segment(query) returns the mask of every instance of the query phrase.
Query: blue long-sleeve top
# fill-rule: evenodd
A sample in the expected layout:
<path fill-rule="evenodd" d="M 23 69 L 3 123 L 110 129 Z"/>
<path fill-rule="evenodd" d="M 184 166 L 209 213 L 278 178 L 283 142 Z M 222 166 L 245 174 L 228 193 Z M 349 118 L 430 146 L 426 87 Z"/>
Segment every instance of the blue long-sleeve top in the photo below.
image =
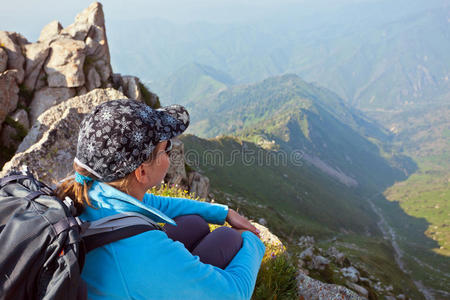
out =
<path fill-rule="evenodd" d="M 250 232 L 242 232 L 243 246 L 230 263 L 224 270 L 201 262 L 198 256 L 194 256 L 179 242 L 171 240 L 163 231 L 153 230 L 132 237 L 117 241 L 96 249 L 87 254 L 82 276 L 88 285 L 88 299 L 250 299 L 255 285 L 257 274 L 266 248 L 257 236 Z M 104 183 L 94 182 L 89 192 L 89 197 L 94 208 L 87 206 L 80 217 L 83 221 L 92 221 L 121 212 L 138 212 L 157 222 L 177 224 L 171 219 L 181 215 L 198 214 L 209 223 L 224 224 L 228 211 L 228 207 L 220 204 L 214 204 L 181 198 L 164 197 L 146 193 L 142 202 Z"/>

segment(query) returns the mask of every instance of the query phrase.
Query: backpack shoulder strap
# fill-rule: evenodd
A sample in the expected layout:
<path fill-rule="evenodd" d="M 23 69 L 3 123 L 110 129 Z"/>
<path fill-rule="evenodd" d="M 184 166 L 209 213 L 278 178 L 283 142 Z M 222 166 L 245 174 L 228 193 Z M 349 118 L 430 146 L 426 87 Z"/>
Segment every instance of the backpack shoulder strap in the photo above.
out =
<path fill-rule="evenodd" d="M 103 218 L 92 222 L 86 222 L 81 225 L 82 227 L 81 235 L 84 241 L 87 252 L 110 243 L 123 239 L 134 236 L 141 233 L 152 230 L 162 230 L 162 227 L 150 219 L 138 213 L 130 212 L 121 213 Z"/>

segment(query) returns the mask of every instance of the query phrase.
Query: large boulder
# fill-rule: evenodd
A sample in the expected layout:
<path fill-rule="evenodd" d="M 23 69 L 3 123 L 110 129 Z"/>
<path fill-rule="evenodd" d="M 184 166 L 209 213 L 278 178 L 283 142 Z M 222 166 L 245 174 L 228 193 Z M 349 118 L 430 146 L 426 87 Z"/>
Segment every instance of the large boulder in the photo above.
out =
<path fill-rule="evenodd" d="M 209 178 L 199 173 L 194 171 L 189 173 L 188 178 L 189 192 L 192 193 L 201 198 L 206 198 L 208 194 L 209 188 Z"/>
<path fill-rule="evenodd" d="M 19 89 L 18 85 L 16 81 L 17 75 L 17 70 L 9 70 L 0 74 L 0 127 L 7 116 L 15 110 L 17 106 Z"/>
<path fill-rule="evenodd" d="M 96 106 L 104 102 L 115 99 L 127 99 L 124 95 L 113 89 L 97 89 L 85 95 L 71 98 L 48 110 L 39 117 L 39 122 L 32 128 L 23 143 L 27 142 L 30 147 L 21 146 L 25 148 L 24 152 L 19 152 L 4 166 L 0 176 L 4 176 L 9 171 L 13 169 L 18 168 L 22 165 L 26 165 L 36 173 L 40 180 L 52 185 L 64 178 L 72 171 L 73 160 L 75 156 L 79 126 L 84 116 L 88 113 Z"/>
<path fill-rule="evenodd" d="M 122 79 L 123 85 L 122 85 L 124 93 L 129 97 L 133 99 L 140 100 L 144 99 L 139 86 L 139 80 L 137 77 L 133 76 L 122 76 Z"/>
<path fill-rule="evenodd" d="M 85 78 L 83 69 L 85 58 L 85 46 L 84 42 L 72 39 L 64 38 L 58 38 L 51 45 L 51 52 L 50 57 L 44 67 L 47 75 L 48 87 L 77 87 L 85 85 Z"/>
<path fill-rule="evenodd" d="M 39 141 L 52 124 L 59 120 L 67 109 L 72 108 L 76 108 L 81 113 L 87 113 L 93 109 L 96 106 L 109 100 L 122 99 L 128 98 L 120 92 L 114 89 L 96 89 L 82 96 L 74 97 L 48 109 L 45 113 L 41 114 L 37 119 L 38 122 L 34 123 L 28 134 L 18 148 L 17 153 L 23 152 L 30 148 L 31 146 Z"/>
<path fill-rule="evenodd" d="M 26 88 L 30 91 L 34 90 L 43 65 L 50 52 L 50 48 L 46 44 L 42 43 L 33 43 L 25 45 L 25 59 L 26 57 L 25 66 L 25 79 L 24 84 Z"/>
<path fill-rule="evenodd" d="M 7 62 L 7 69 L 13 69 L 18 71 L 14 74 L 17 76 L 17 83 L 20 84 L 23 82 L 24 76 L 24 64 L 25 60 L 24 56 L 22 52 L 21 46 L 27 43 L 26 39 L 17 33 L 4 31 L 0 31 L 0 45 L 6 52 L 8 57 Z"/>
<path fill-rule="evenodd" d="M 38 37 L 38 42 L 45 42 L 50 43 L 53 39 L 57 38 L 61 31 L 63 29 L 61 24 L 56 20 L 54 20 L 45 26 L 41 31 L 39 38 Z"/>
<path fill-rule="evenodd" d="M 170 153 L 170 163 L 169 168 L 167 174 L 164 179 L 165 183 L 172 185 L 177 185 L 181 187 L 187 187 L 188 182 L 188 178 L 186 173 L 184 155 L 184 145 L 179 139 L 176 138 L 172 139 L 172 146 L 173 144 L 172 150 Z"/>
<path fill-rule="evenodd" d="M 300 299 L 311 300 L 325 300 L 334 299 L 357 300 L 363 300 L 368 298 L 366 297 L 362 297 L 356 293 L 346 287 L 334 284 L 328 284 L 312 278 L 300 269 L 299 274 L 297 278 L 298 283 L 298 287 Z"/>
<path fill-rule="evenodd" d="M 32 101 L 30 107 L 30 118 L 31 124 L 35 123 L 40 115 L 48 109 L 66 100 L 75 96 L 75 91 L 73 88 L 61 87 L 56 88 L 52 87 L 44 87 L 34 93 Z"/>

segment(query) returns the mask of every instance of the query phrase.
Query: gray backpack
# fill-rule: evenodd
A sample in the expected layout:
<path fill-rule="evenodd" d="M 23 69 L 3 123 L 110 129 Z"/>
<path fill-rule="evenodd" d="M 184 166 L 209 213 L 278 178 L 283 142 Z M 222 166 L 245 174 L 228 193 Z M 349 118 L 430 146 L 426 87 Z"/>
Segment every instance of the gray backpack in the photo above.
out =
<path fill-rule="evenodd" d="M 96 248 L 118 240 L 133 236 L 150 230 L 161 229 L 161 227 L 148 218 L 137 213 L 123 213 L 104 218 L 93 222 L 83 222 L 75 216 L 76 211 L 69 197 L 63 201 L 54 196 L 53 190 L 35 178 L 27 169 L 22 172 L 13 172 L 0 179 L 0 299 L 87 299 L 86 284 L 82 281 L 80 276 L 84 263 L 86 253 Z"/>

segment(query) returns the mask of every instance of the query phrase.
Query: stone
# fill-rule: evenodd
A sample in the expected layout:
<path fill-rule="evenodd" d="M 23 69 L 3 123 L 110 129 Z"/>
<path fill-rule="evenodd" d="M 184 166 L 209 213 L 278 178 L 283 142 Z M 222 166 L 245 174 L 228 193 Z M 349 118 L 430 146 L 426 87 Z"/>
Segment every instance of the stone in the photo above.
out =
<path fill-rule="evenodd" d="M 89 7 L 85 9 L 76 16 L 75 22 L 67 27 L 61 31 L 61 34 L 67 35 L 76 40 L 84 41 L 86 38 L 90 29 L 91 25 L 95 25 L 105 28 L 105 24 L 103 11 L 102 6 L 99 2 L 93 2 Z"/>
<path fill-rule="evenodd" d="M 101 80 L 100 76 L 94 67 L 90 67 L 88 70 L 87 74 L 86 83 L 86 87 L 87 91 L 90 91 L 101 86 Z"/>
<path fill-rule="evenodd" d="M 366 288 L 363 287 L 355 283 L 348 281 L 346 281 L 346 285 L 350 288 L 358 293 L 358 294 L 366 299 L 368 299 L 369 293 Z"/>
<path fill-rule="evenodd" d="M 0 127 L 7 116 L 11 113 L 16 109 L 19 97 L 18 98 L 19 88 L 16 81 L 17 77 L 17 70 L 9 70 L 0 74 Z"/>
<path fill-rule="evenodd" d="M 183 188 L 188 189 L 187 184 L 188 186 L 188 179 L 185 168 L 184 151 L 184 145 L 179 139 L 175 138 L 171 140 L 172 142 L 172 150 L 170 153 L 170 165 L 167 173 L 163 181 L 169 185 L 177 185 Z"/>
<path fill-rule="evenodd" d="M 303 248 L 310 247 L 314 246 L 315 242 L 315 241 L 314 237 L 310 236 L 301 236 L 298 241 L 297 245 Z"/>
<path fill-rule="evenodd" d="M 24 152 L 15 155 L 3 168 L 1 177 L 7 170 L 16 169 L 23 165 L 31 166 L 38 179 L 51 186 L 55 186 L 56 183 L 72 172 L 72 166 L 74 157 L 76 153 L 76 142 L 79 129 L 79 125 L 84 118 L 84 114 L 78 113 L 76 108 L 70 108 L 65 111 L 60 120 L 53 124 L 38 143 L 35 144 Z"/>
<path fill-rule="evenodd" d="M 281 241 L 277 236 L 270 232 L 270 230 L 266 227 L 262 225 L 252 221 L 250 221 L 252 225 L 253 225 L 259 230 L 260 234 L 260 239 L 267 245 L 271 245 L 274 251 L 275 250 L 280 250 L 284 252 L 285 248 Z"/>
<path fill-rule="evenodd" d="M 268 225 L 267 224 L 267 222 L 264 218 L 260 218 L 258 221 L 258 223 L 264 226 Z"/>
<path fill-rule="evenodd" d="M 328 284 L 312 278 L 310 277 L 300 268 L 297 278 L 299 295 L 300 299 L 317 300 L 343 299 L 348 300 L 361 300 L 365 299 L 353 291 L 343 286 L 332 284 Z"/>
<path fill-rule="evenodd" d="M 60 103 L 65 100 L 66 100 L 75 96 L 75 91 L 73 88 L 59 87 L 58 88 L 52 87 L 45 87 L 35 92 L 32 100 L 30 106 L 30 118 L 31 124 L 35 123 L 40 115 L 44 112 L 51 107 Z"/>
<path fill-rule="evenodd" d="M 77 109 L 79 113 L 85 114 L 91 111 L 96 106 L 106 101 L 120 99 L 126 99 L 126 96 L 114 89 L 96 89 L 84 95 L 71 98 L 57 105 L 52 107 L 38 117 L 38 122 L 33 123 L 31 129 L 18 148 L 17 153 L 23 152 L 39 141 L 47 130 L 49 129 L 51 125 L 61 119 L 64 112 L 71 107 Z"/>
<path fill-rule="evenodd" d="M 38 39 L 39 42 L 50 42 L 54 39 L 57 38 L 63 28 L 61 24 L 56 20 L 54 20 L 45 26 L 41 31 L 40 35 Z"/>
<path fill-rule="evenodd" d="M 355 283 L 359 281 L 360 274 L 358 270 L 352 266 L 349 266 L 351 267 L 341 269 L 340 271 L 344 277 Z"/>
<path fill-rule="evenodd" d="M 325 270 L 325 268 L 329 265 L 330 261 L 326 258 L 320 255 L 316 255 L 318 256 L 313 256 L 312 260 L 308 263 L 309 268 L 313 270 Z"/>
<path fill-rule="evenodd" d="M 334 247 L 330 247 L 327 251 L 327 255 L 333 258 L 334 261 L 337 265 L 342 266 L 344 265 L 346 258 L 344 254 L 340 252 Z"/>
<path fill-rule="evenodd" d="M 6 147 L 16 149 L 20 143 L 20 142 L 17 138 L 18 133 L 17 129 L 5 123 L 1 132 L 0 140 L 2 145 Z M 29 125 L 28 114 L 24 109 L 20 109 L 11 115 L 11 118 L 22 126 L 25 130 L 29 130 Z"/>
<path fill-rule="evenodd" d="M 194 193 L 197 197 L 204 198 L 204 199 L 207 197 L 209 188 L 209 178 L 200 174 L 200 173 L 194 171 L 188 174 L 188 179 L 189 191 L 190 193 Z"/>
<path fill-rule="evenodd" d="M 85 78 L 83 69 L 85 58 L 85 44 L 81 41 L 64 38 L 60 38 L 51 43 L 51 52 L 50 57 L 44 66 L 47 77 L 48 87 L 77 87 L 85 85 Z"/>
<path fill-rule="evenodd" d="M 0 73 L 4 72 L 7 68 L 8 58 L 7 52 L 1 47 L 0 48 Z"/>
<path fill-rule="evenodd" d="M 314 257 L 313 248 L 314 247 L 310 247 L 308 248 L 302 252 L 300 253 L 299 258 L 303 260 L 310 260 Z"/>
<path fill-rule="evenodd" d="M 13 33 L 5 31 L 0 31 L 0 44 L 2 48 L 6 51 L 8 57 L 7 62 L 7 69 L 13 69 L 17 70 L 16 77 L 17 75 L 17 84 L 22 84 L 24 77 L 24 65 L 25 59 L 20 46 L 20 43 L 24 43 L 20 35 Z"/>
<path fill-rule="evenodd" d="M 139 87 L 139 80 L 137 77 L 133 76 L 122 76 L 124 94 L 128 96 L 129 98 L 138 100 L 142 100 L 143 98 L 142 94 Z"/>
<path fill-rule="evenodd" d="M 49 54 L 50 50 L 48 46 L 42 43 L 33 43 L 25 45 L 25 76 L 24 85 L 29 91 L 33 91 L 35 88 L 37 80 L 41 72 L 43 65 Z"/>

